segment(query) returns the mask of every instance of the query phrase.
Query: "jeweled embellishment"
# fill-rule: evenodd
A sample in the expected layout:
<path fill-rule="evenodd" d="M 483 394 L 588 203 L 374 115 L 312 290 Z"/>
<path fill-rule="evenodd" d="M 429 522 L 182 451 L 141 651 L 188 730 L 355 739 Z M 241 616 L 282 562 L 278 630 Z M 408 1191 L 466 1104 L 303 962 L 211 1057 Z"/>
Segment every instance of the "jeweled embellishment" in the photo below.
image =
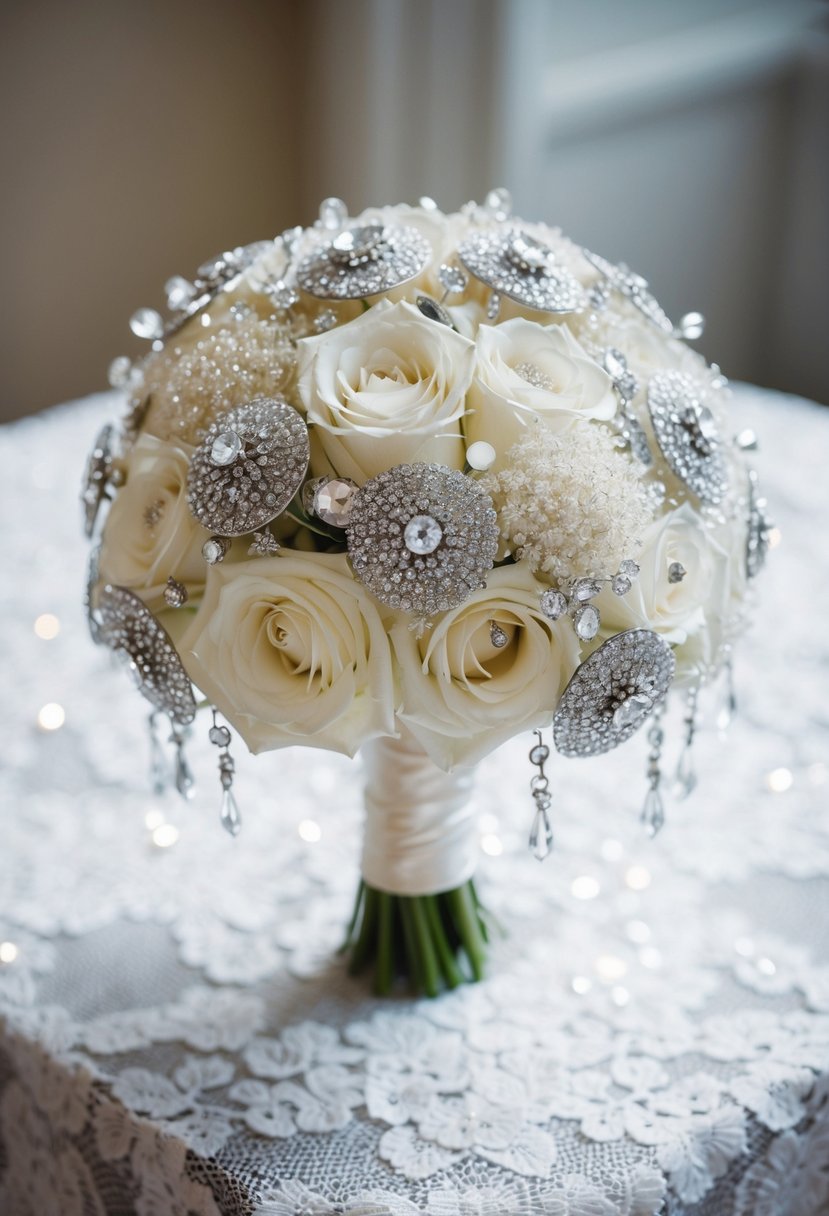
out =
<path fill-rule="evenodd" d="M 375 597 L 391 607 L 426 616 L 458 606 L 479 586 L 496 557 L 498 541 L 496 514 L 489 495 L 463 473 L 440 465 L 420 463 L 398 466 L 369 480 L 355 497 L 347 530 L 348 546 L 354 572 Z"/>
<path fill-rule="evenodd" d="M 528 307 L 539 311 L 555 313 L 580 312 L 586 307 L 587 299 L 582 287 L 568 270 L 556 262 L 555 250 L 518 226 L 483 230 L 475 233 L 459 247 L 458 256 L 472 275 L 492 288 L 497 295 L 504 295 Z"/>
<path fill-rule="evenodd" d="M 186 725 L 195 718 L 196 707 L 191 684 L 172 642 L 163 626 L 135 593 L 121 586 L 106 585 L 98 594 L 95 612 L 98 619 L 97 640 L 125 658 L 130 672 L 139 690 L 155 708 L 166 713 L 178 724 Z"/>
<path fill-rule="evenodd" d="M 431 259 L 431 246 L 418 230 L 410 226 L 384 225 L 378 223 L 346 228 L 306 257 L 297 268 L 297 282 L 302 289 L 315 297 L 325 299 L 357 299 L 389 291 L 419 275 Z"/>
<path fill-rule="evenodd" d="M 193 515 L 205 527 L 221 536 L 236 536 L 260 530 L 283 511 L 295 494 L 306 474 L 310 453 L 307 427 L 298 412 L 288 404 L 272 398 L 259 398 L 223 414 L 215 420 L 190 462 L 188 481 L 188 502 Z"/>
<path fill-rule="evenodd" d="M 728 491 L 728 472 L 722 453 L 722 445 L 714 416 L 705 404 L 698 384 L 685 373 L 670 371 L 656 374 L 649 382 L 647 396 L 648 408 L 656 440 L 663 455 L 673 471 L 702 502 L 716 504 L 722 501 Z"/>
<path fill-rule="evenodd" d="M 101 505 L 106 497 L 106 491 L 112 473 L 114 428 L 111 424 L 107 424 L 99 432 L 87 461 L 81 496 L 84 520 L 84 531 L 87 538 L 92 536 Z"/>
<path fill-rule="evenodd" d="M 565 756 L 591 756 L 609 751 L 628 739 L 664 701 L 674 675 L 675 660 L 669 645 L 654 632 L 646 630 L 630 630 L 612 637 L 579 666 L 563 694 L 553 721 L 554 739 L 557 750 Z"/>
<path fill-rule="evenodd" d="M 617 265 L 600 256 L 584 248 L 582 252 L 587 261 L 597 269 L 608 286 L 625 297 L 650 321 L 665 334 L 673 334 L 674 330 L 673 324 L 649 289 L 647 280 L 622 263 Z"/>
<path fill-rule="evenodd" d="M 759 482 L 756 470 L 749 470 L 749 512 L 746 545 L 746 574 L 749 579 L 753 579 L 763 567 L 769 547 L 769 537 L 772 525 L 765 512 L 767 504 L 766 499 L 759 494 Z"/>

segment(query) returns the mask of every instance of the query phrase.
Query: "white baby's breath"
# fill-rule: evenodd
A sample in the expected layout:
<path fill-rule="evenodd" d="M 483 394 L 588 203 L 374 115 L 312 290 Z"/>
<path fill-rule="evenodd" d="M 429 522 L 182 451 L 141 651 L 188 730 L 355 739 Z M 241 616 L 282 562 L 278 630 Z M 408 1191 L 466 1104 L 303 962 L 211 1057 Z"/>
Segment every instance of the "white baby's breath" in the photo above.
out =
<path fill-rule="evenodd" d="M 615 448 L 613 435 L 602 426 L 580 425 L 559 436 L 537 424 L 509 451 L 504 469 L 481 480 L 492 495 L 498 512 L 501 536 L 517 558 L 526 560 L 531 569 L 559 582 L 590 575 L 605 575 L 616 570 L 621 560 L 637 556 L 643 533 L 651 517 L 644 487 L 630 459 Z"/>

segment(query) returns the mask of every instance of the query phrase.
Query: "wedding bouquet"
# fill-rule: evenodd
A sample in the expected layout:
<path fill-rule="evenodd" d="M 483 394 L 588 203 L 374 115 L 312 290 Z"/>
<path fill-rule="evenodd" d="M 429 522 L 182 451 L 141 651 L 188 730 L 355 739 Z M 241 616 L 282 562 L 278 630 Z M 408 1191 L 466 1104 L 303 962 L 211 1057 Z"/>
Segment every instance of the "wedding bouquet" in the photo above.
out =
<path fill-rule="evenodd" d="M 230 727 L 256 752 L 299 744 L 364 755 L 367 774 L 363 876 L 349 937 L 354 967 L 371 964 L 381 993 L 402 973 L 428 994 L 482 973 L 488 925 L 473 886 L 477 841 L 470 780 L 476 761 L 517 732 L 534 731 L 531 848 L 540 859 L 552 846 L 545 727 L 565 757 L 608 752 L 649 722 L 645 828 L 654 833 L 663 821 L 660 714 L 672 685 L 688 698 L 680 786 L 694 784 L 690 755 L 698 688 L 729 668 L 732 643 L 743 627 L 748 584 L 762 564 L 770 530 L 755 478 L 730 430 L 726 379 L 686 345 L 703 331 L 699 313 L 672 324 L 641 277 L 572 243 L 557 229 L 512 218 L 508 192 L 496 189 L 485 201 L 444 216 L 432 202 L 368 210 L 354 219 L 338 199 L 325 200 L 315 225 L 230 251 L 166 285 L 167 314 L 143 307 L 130 319 L 133 333 L 151 344 L 144 358 L 114 360 L 109 379 L 129 400 L 125 419 L 98 435 L 82 493 L 88 535 L 96 534 L 100 506 L 112 500 L 89 574 L 88 613 L 92 636 L 124 658 L 153 712 L 170 717 L 180 791 L 191 789 L 183 743 L 200 708 L 210 711 L 209 738 L 218 747 L 224 826 L 237 832 Z"/>

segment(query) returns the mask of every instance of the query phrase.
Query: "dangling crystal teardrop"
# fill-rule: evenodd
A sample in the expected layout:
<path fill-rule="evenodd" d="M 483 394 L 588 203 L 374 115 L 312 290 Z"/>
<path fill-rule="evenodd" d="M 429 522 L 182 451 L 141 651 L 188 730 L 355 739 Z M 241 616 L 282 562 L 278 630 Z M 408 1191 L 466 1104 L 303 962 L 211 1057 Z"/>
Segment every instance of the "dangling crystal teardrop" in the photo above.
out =
<path fill-rule="evenodd" d="M 154 715 L 150 716 L 150 770 L 153 793 L 157 796 L 163 794 L 168 785 L 170 773 L 166 757 L 155 727 Z"/>
<path fill-rule="evenodd" d="M 183 743 L 178 742 L 177 747 L 175 765 L 175 787 L 179 794 L 186 800 L 191 800 L 195 794 L 195 780 L 184 750 Z"/>
<path fill-rule="evenodd" d="M 234 837 L 238 835 L 241 829 L 241 819 L 234 796 L 230 788 L 225 788 L 222 795 L 221 812 L 221 824 L 230 835 Z"/>
<path fill-rule="evenodd" d="M 542 861 L 549 855 L 553 847 L 553 832 L 546 809 L 539 806 L 535 815 L 529 837 L 529 849 L 537 860 Z"/>
<path fill-rule="evenodd" d="M 650 787 L 647 792 L 641 815 L 641 820 L 647 835 L 652 838 L 658 833 L 664 824 L 665 818 L 663 802 L 658 787 Z"/>
<path fill-rule="evenodd" d="M 680 755 L 675 775 L 673 790 L 674 794 L 678 799 L 683 800 L 689 796 L 697 785 L 697 779 L 693 757 L 693 745 L 689 742 L 684 745 Z"/>

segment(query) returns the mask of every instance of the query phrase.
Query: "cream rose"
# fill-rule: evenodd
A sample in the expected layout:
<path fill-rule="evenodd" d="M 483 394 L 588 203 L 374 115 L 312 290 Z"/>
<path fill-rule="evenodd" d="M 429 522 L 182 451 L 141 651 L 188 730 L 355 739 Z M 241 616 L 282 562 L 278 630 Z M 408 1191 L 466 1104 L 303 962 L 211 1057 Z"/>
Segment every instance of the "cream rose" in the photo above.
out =
<path fill-rule="evenodd" d="M 595 601 L 602 617 L 602 635 L 632 628 L 652 629 L 674 646 L 677 663 L 677 683 L 686 683 L 716 658 L 726 633 L 731 612 L 731 588 L 734 560 L 690 504 L 685 503 L 652 523 L 643 536 L 643 546 L 636 559 L 641 573 L 627 594 L 619 598 L 607 587 Z M 669 582 L 669 567 L 678 562 L 686 572 L 680 582 Z"/>
<path fill-rule="evenodd" d="M 375 604 L 351 573 L 345 555 L 281 553 L 272 557 L 210 567 L 202 605 L 180 643 L 180 654 L 191 679 L 230 721 L 254 753 L 296 744 L 322 747 L 352 755 L 367 739 L 394 732 L 391 656 L 388 638 Z"/>
<path fill-rule="evenodd" d="M 441 616 L 418 640 L 406 620 L 399 620 L 390 631 L 399 671 L 400 695 L 399 716 L 436 765 L 446 770 L 472 764 L 519 731 L 549 723 L 563 689 L 579 662 L 579 647 L 570 621 L 552 622 L 541 613 L 538 596 L 541 589 L 525 563 L 500 567 L 488 575 L 488 586 L 473 593 L 460 607 Z M 506 644 L 495 647 L 491 634 L 492 621 L 506 634 Z"/>
<path fill-rule="evenodd" d="M 326 472 L 315 453 L 320 449 L 330 469 L 361 484 L 373 476 L 397 464 L 416 461 L 432 461 L 455 468 L 462 468 L 464 447 L 460 436 L 460 422 L 474 365 L 475 348 L 472 342 L 440 324 L 425 318 L 413 305 L 403 302 L 392 304 L 382 301 L 355 320 L 323 335 L 298 342 L 299 393 L 316 438 L 312 460 L 316 472 Z"/>
<path fill-rule="evenodd" d="M 608 420 L 616 413 L 616 402 L 610 378 L 587 354 L 569 331 L 561 325 L 542 325 L 517 317 L 496 326 L 482 325 L 477 334 L 475 375 L 468 395 L 469 411 L 463 424 L 468 444 L 480 439 L 489 443 L 496 449 L 498 467 L 511 447 L 522 438 L 527 426 L 540 419 L 551 430 L 561 432 L 577 421 Z"/>
<path fill-rule="evenodd" d="M 99 565 L 100 575 L 104 581 L 137 590 L 152 610 L 164 607 L 163 590 L 170 575 L 183 583 L 192 597 L 200 595 L 205 577 L 205 563 L 200 550 L 209 534 L 192 516 L 187 503 L 187 473 L 192 448 L 166 443 L 146 433 L 139 437 L 127 460 L 125 483 L 118 493 L 106 522 Z"/>

